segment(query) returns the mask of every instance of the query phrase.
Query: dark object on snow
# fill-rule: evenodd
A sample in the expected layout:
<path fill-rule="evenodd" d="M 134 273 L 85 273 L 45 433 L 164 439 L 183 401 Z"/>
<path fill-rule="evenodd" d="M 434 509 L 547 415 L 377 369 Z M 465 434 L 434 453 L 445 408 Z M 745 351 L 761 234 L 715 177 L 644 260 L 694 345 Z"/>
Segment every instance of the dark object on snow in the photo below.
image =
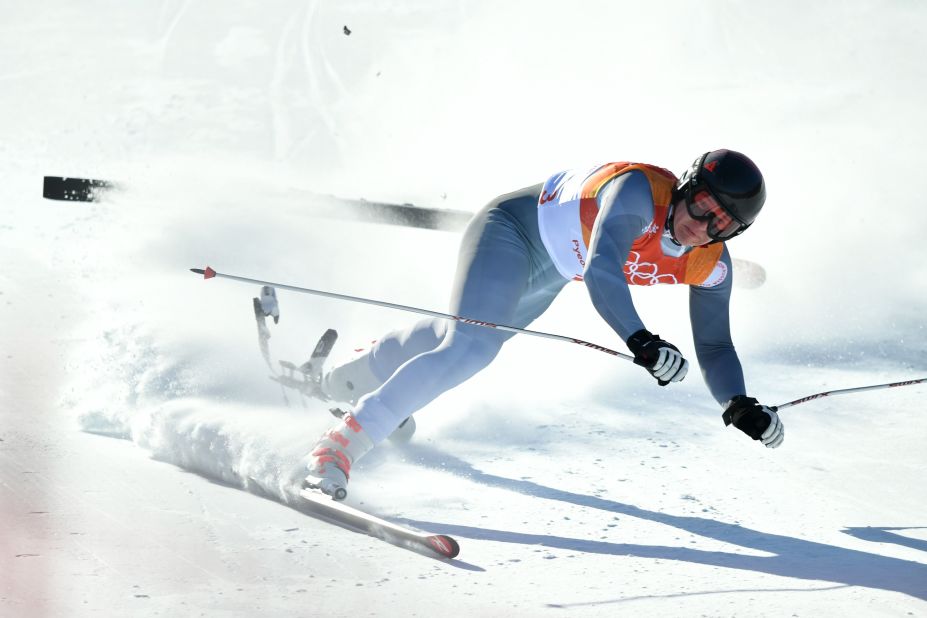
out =
<path fill-rule="evenodd" d="M 343 31 L 346 36 L 349 36 L 352 32 L 346 25 L 343 27 Z"/>
<path fill-rule="evenodd" d="M 104 191 L 115 187 L 108 181 L 89 179 L 49 176 L 44 176 L 43 197 L 47 199 L 70 201 L 92 202 L 99 198 Z"/>

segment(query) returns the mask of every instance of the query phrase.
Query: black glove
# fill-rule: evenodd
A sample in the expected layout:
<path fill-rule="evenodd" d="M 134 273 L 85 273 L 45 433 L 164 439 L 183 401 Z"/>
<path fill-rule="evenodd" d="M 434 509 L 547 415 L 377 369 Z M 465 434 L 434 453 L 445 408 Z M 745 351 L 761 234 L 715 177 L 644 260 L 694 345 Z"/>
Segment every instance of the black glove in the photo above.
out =
<path fill-rule="evenodd" d="M 634 353 L 634 363 L 646 368 L 658 381 L 661 386 L 665 386 L 671 382 L 681 381 L 686 375 L 688 368 L 688 363 L 677 348 L 673 345 L 659 338 L 659 336 L 651 333 L 645 329 L 641 329 L 630 336 L 627 341 L 628 348 Z"/>
<path fill-rule="evenodd" d="M 767 448 L 777 448 L 784 440 L 784 427 L 775 411 L 766 406 L 759 404 L 757 400 L 743 395 L 738 395 L 730 400 L 723 414 L 723 419 L 726 426 L 732 424 L 755 440 L 760 440 Z"/>

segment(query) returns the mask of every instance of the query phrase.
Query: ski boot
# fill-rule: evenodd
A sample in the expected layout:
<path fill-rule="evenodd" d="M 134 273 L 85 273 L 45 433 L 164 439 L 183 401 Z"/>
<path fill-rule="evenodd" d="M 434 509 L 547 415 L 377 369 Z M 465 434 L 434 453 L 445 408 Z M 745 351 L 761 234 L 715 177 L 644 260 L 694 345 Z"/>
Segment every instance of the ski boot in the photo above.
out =
<path fill-rule="evenodd" d="M 317 489 L 339 501 L 347 497 L 347 486 L 350 475 L 351 466 L 361 457 L 371 450 L 374 444 L 351 414 L 343 414 L 339 422 L 322 436 L 311 452 L 307 467 L 309 473 L 304 482 L 305 487 Z"/>

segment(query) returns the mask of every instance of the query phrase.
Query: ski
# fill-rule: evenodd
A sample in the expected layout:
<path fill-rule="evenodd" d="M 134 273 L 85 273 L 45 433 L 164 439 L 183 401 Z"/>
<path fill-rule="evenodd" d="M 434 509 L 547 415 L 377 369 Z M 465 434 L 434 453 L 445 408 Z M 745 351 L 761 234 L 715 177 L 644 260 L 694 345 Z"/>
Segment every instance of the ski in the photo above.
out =
<path fill-rule="evenodd" d="M 333 329 L 327 329 L 317 342 L 311 354 L 310 359 L 306 364 L 317 375 L 321 375 L 323 365 L 328 356 L 329 356 L 338 337 L 337 331 Z"/>
<path fill-rule="evenodd" d="M 303 489 L 300 493 L 308 510 L 314 514 L 333 523 L 344 526 L 403 547 L 442 558 L 453 559 L 459 554 L 460 548 L 456 540 L 447 535 L 423 533 L 382 519 L 358 509 L 333 500 L 327 495 L 314 489 Z"/>

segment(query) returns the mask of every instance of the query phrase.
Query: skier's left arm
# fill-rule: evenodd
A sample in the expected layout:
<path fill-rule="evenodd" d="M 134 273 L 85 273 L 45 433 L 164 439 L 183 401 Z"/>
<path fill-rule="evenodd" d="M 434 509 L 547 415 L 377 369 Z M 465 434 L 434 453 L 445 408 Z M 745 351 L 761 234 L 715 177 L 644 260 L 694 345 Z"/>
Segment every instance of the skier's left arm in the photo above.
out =
<path fill-rule="evenodd" d="M 761 440 L 766 447 L 777 448 L 784 440 L 784 428 L 775 411 L 758 403 L 756 399 L 747 396 L 742 367 L 733 344 L 730 331 L 730 300 L 732 288 L 733 270 L 729 252 L 725 246 L 720 259 L 726 274 L 723 279 L 712 287 L 690 286 L 690 316 L 697 358 L 705 381 L 712 395 L 725 409 L 723 418 L 726 425 L 732 424 L 755 440 Z"/>

